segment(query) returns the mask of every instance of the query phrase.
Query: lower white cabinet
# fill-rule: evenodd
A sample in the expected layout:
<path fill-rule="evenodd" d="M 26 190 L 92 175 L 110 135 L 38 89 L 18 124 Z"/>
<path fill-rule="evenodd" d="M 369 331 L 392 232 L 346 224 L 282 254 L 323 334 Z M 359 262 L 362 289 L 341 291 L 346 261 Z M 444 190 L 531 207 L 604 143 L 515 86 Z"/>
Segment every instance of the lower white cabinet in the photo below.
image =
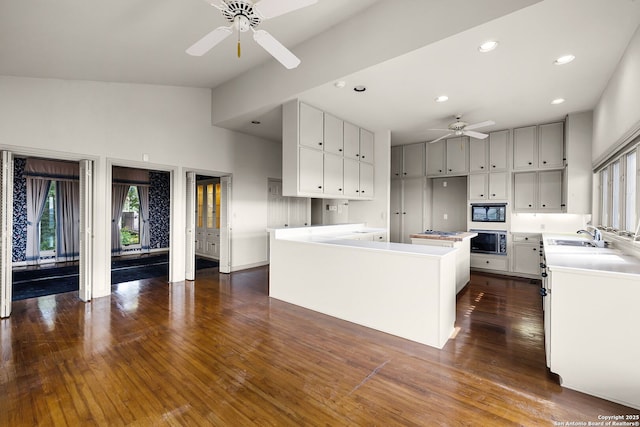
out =
<path fill-rule="evenodd" d="M 196 255 L 199 255 L 212 258 L 219 258 L 220 253 L 219 249 L 220 245 L 220 234 L 219 229 L 215 229 L 211 230 L 196 230 L 196 238 L 195 247 Z"/>
<path fill-rule="evenodd" d="M 504 271 L 508 271 L 508 259 L 506 256 L 494 255 L 489 255 L 471 254 L 471 259 L 470 264 L 471 268 L 484 269 L 491 270 Z"/>
<path fill-rule="evenodd" d="M 540 268 L 541 259 L 540 254 L 540 242 L 541 236 L 538 234 L 516 234 L 514 233 L 512 237 L 513 244 L 512 249 L 512 271 L 518 273 L 529 275 L 539 276 L 541 271 Z"/>
<path fill-rule="evenodd" d="M 410 234 L 416 234 L 424 231 L 424 224 L 425 178 L 410 178 L 412 179 L 391 180 L 390 241 L 398 243 L 411 243 Z"/>

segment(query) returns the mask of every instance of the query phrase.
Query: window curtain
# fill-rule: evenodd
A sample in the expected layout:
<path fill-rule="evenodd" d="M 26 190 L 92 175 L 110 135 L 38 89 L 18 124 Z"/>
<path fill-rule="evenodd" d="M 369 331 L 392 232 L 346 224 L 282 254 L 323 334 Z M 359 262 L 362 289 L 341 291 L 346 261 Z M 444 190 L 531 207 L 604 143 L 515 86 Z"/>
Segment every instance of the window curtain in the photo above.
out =
<path fill-rule="evenodd" d="M 40 241 L 39 224 L 44 208 L 51 181 L 43 179 L 37 179 L 27 178 L 27 236 L 26 259 L 28 265 L 37 264 L 40 256 Z"/>
<path fill-rule="evenodd" d="M 71 261 L 77 259 L 79 255 L 79 181 L 56 181 L 57 200 L 56 213 L 57 213 L 56 230 L 57 236 L 56 249 L 57 261 Z"/>
<path fill-rule="evenodd" d="M 150 248 L 150 237 L 149 214 L 149 186 L 137 186 L 138 193 L 139 199 L 139 211 L 141 224 L 140 227 L 140 243 L 142 252 L 149 252 Z"/>
<path fill-rule="evenodd" d="M 119 224 L 130 185 L 113 184 L 112 189 L 112 215 L 111 238 L 111 242 L 112 254 L 120 254 L 122 250 L 120 229 Z"/>

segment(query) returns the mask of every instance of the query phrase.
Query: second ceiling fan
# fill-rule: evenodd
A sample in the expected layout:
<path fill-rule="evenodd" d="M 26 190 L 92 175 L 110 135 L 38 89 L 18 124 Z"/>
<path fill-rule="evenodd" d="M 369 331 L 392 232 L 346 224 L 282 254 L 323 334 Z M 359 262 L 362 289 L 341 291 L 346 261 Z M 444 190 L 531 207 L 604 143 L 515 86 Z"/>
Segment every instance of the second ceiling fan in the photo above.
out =
<path fill-rule="evenodd" d="M 193 56 L 202 56 L 232 34 L 235 29 L 238 33 L 237 54 L 240 58 L 240 34 L 251 30 L 255 41 L 284 66 L 288 69 L 296 68 L 301 61 L 290 51 L 270 34 L 263 30 L 254 29 L 264 20 L 282 15 L 313 4 L 318 0 L 260 0 L 255 2 L 248 0 L 221 0 L 221 4 L 208 3 L 220 11 L 225 19 L 232 25 L 218 27 L 207 34 L 188 48 L 186 52 Z"/>
<path fill-rule="evenodd" d="M 484 133 L 473 131 L 473 129 L 494 125 L 496 123 L 490 120 L 472 124 L 469 124 L 461 120 L 461 115 L 455 116 L 456 121 L 448 125 L 448 129 L 428 129 L 432 131 L 447 131 L 448 133 L 436 139 L 428 142 L 433 143 L 439 141 L 452 135 L 459 136 L 469 136 L 478 139 L 486 139 L 489 135 Z"/>

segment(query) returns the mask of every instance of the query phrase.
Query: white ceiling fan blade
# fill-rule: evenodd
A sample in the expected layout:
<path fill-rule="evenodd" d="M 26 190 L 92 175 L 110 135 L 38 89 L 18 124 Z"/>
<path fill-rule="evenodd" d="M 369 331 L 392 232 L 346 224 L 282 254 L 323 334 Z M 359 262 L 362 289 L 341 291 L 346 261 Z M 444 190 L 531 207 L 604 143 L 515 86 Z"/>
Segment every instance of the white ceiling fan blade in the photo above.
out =
<path fill-rule="evenodd" d="M 465 130 L 468 130 L 480 128 L 482 127 L 494 125 L 495 123 L 494 121 L 488 120 L 490 121 L 486 121 L 473 124 L 465 126 Z"/>
<path fill-rule="evenodd" d="M 186 51 L 187 54 L 194 56 L 202 56 L 210 50 L 216 45 L 233 33 L 233 29 L 232 26 L 227 27 L 223 26 L 224 27 L 219 27 L 212 31 L 196 42 L 190 47 Z"/>
<path fill-rule="evenodd" d="M 448 132 L 451 130 L 449 129 L 441 129 L 437 128 L 439 129 L 426 129 L 429 131 L 444 131 Z"/>
<path fill-rule="evenodd" d="M 448 136 L 453 135 L 453 133 L 449 133 L 449 134 L 444 135 L 434 140 L 428 142 L 430 143 L 434 143 L 448 137 Z"/>
<path fill-rule="evenodd" d="M 489 135 L 487 134 L 474 131 L 467 131 L 466 128 L 463 132 L 463 134 L 477 139 L 484 139 L 488 137 Z"/>
<path fill-rule="evenodd" d="M 254 40 L 268 52 L 286 68 L 291 69 L 296 68 L 302 62 L 290 51 L 266 31 L 262 30 L 258 30 L 254 32 Z"/>
<path fill-rule="evenodd" d="M 268 19 L 288 13 L 295 10 L 315 4 L 318 0 L 260 0 L 254 4 L 254 10 L 258 12 L 264 19 Z"/>

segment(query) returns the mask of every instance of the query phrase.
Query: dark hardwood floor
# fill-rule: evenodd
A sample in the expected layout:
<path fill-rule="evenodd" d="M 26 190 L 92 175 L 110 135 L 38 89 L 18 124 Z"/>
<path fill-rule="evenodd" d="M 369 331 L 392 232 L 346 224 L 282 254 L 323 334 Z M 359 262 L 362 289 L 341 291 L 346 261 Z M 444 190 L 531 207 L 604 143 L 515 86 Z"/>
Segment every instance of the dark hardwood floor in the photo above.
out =
<path fill-rule="evenodd" d="M 475 274 L 458 298 L 457 335 L 441 351 L 268 298 L 268 268 L 261 268 L 219 276 L 216 269 L 200 271 L 197 281 L 169 285 L 153 279 L 115 285 L 113 295 L 84 304 L 71 293 L 14 302 L 12 318 L 0 320 L 1 365 L 0 370 L 0 426 L 60 425 L 141 425 L 289 425 L 293 426 L 340 425 L 501 425 L 552 426 L 555 422 L 597 422 L 599 415 L 635 414 L 639 411 L 560 387 L 545 367 L 542 316 L 538 288 L 527 281 Z"/>

